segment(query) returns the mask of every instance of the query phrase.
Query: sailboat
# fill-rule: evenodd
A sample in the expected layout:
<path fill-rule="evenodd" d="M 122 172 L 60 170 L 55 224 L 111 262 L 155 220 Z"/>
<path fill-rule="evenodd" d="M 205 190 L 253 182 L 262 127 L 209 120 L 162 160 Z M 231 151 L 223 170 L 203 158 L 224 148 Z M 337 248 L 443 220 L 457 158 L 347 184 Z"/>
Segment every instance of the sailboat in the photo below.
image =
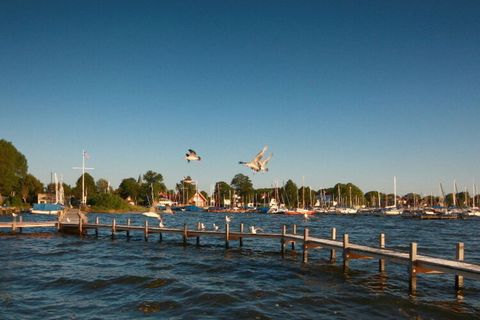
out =
<path fill-rule="evenodd" d="M 400 215 L 402 212 L 402 210 L 398 209 L 397 206 L 397 202 L 396 183 L 396 176 L 394 176 L 394 205 L 385 207 L 384 214 L 387 215 Z"/>
<path fill-rule="evenodd" d="M 55 172 L 54 176 L 55 186 L 55 203 L 38 203 L 34 204 L 32 210 L 31 208 L 31 213 L 34 214 L 57 215 L 61 214 L 64 209 L 64 199 L 63 178 L 59 185 L 57 175 Z"/>
<path fill-rule="evenodd" d="M 293 210 L 289 210 L 285 213 L 291 215 L 296 214 L 307 215 L 311 215 L 317 213 L 313 210 L 310 210 L 305 208 L 305 199 L 304 190 L 305 192 L 304 183 L 304 177 L 302 177 L 302 207 L 297 207 L 297 208 Z M 297 200 L 298 198 L 298 192 L 297 194 Z M 298 204 L 298 199 L 297 202 Z"/>

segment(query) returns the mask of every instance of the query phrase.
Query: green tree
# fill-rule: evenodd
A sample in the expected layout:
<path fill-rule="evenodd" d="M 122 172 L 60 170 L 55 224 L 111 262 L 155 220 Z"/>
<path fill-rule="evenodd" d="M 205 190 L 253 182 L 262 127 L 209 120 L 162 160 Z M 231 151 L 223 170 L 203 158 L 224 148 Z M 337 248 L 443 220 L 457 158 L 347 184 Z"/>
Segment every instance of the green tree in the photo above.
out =
<path fill-rule="evenodd" d="M 351 183 L 343 184 L 338 182 L 332 189 L 333 195 L 338 204 L 344 206 L 349 206 L 362 205 L 364 202 L 364 194 L 360 188 L 355 185 Z"/>
<path fill-rule="evenodd" d="M 379 203 L 379 196 L 380 198 L 380 206 L 383 207 L 385 206 L 385 201 L 386 195 L 383 193 L 376 191 L 368 191 L 364 196 L 365 201 L 367 206 L 374 207 L 378 207 Z"/>
<path fill-rule="evenodd" d="M 163 181 L 163 176 L 159 173 L 149 170 L 143 175 L 143 179 L 141 185 L 139 197 L 140 203 L 144 205 L 148 204 L 151 205 L 152 203 L 152 193 L 154 198 L 153 201 L 154 202 L 158 201 L 158 197 L 159 193 L 164 193 L 167 189 Z"/>
<path fill-rule="evenodd" d="M 101 178 L 97 181 L 96 185 L 97 193 L 109 193 L 109 182 L 105 179 Z"/>
<path fill-rule="evenodd" d="M 42 192 L 44 187 L 43 184 L 37 178 L 30 174 L 27 174 L 20 182 L 21 187 L 20 188 L 20 192 L 22 199 L 24 203 L 31 203 L 29 204 L 36 202 L 38 193 Z"/>
<path fill-rule="evenodd" d="M 12 143 L 2 139 L 0 141 L 0 194 L 7 196 L 13 196 L 16 191 L 20 191 L 20 181 L 26 177 L 28 168 L 26 159 L 24 155 L 18 151 Z"/>
<path fill-rule="evenodd" d="M 284 196 L 286 204 L 291 207 L 294 208 L 294 207 L 298 207 L 298 188 L 296 184 L 290 179 L 289 179 L 282 188 L 282 195 Z"/>
<path fill-rule="evenodd" d="M 403 201 L 406 206 L 415 207 L 419 206 L 422 201 L 422 196 L 418 194 L 414 193 L 409 193 L 405 195 L 402 198 Z"/>
<path fill-rule="evenodd" d="M 85 195 L 87 198 L 87 204 L 89 198 L 94 197 L 97 193 L 97 189 L 94 178 L 87 172 L 85 172 L 84 177 L 84 181 Z M 82 194 L 82 175 L 80 175 L 80 176 L 77 180 L 75 188 L 73 190 L 73 194 L 76 198 L 81 200 Z"/>
<path fill-rule="evenodd" d="M 119 196 L 115 194 L 109 193 L 98 193 L 93 197 L 91 198 L 90 203 L 94 208 L 96 210 L 102 211 L 115 210 L 128 210 L 129 206 L 127 202 Z"/>
<path fill-rule="evenodd" d="M 242 174 L 239 174 L 235 175 L 231 182 L 231 186 L 240 197 L 245 200 L 253 196 L 253 191 L 254 191 L 252 182 L 248 176 Z"/>
<path fill-rule="evenodd" d="M 191 197 L 195 194 L 196 190 L 196 186 L 195 181 L 193 181 L 189 175 L 182 180 L 178 183 L 176 185 L 176 189 L 178 194 L 178 198 L 180 202 L 181 203 L 186 204 Z"/>
<path fill-rule="evenodd" d="M 133 178 L 127 178 L 122 180 L 117 191 L 120 196 L 125 199 L 129 197 L 136 203 L 137 203 L 137 199 L 140 191 L 140 186 L 138 182 Z"/>
<path fill-rule="evenodd" d="M 224 207 L 224 199 L 230 199 L 232 193 L 232 189 L 229 184 L 223 181 L 220 181 L 215 184 L 214 195 L 215 202 L 217 206 L 223 205 Z"/>

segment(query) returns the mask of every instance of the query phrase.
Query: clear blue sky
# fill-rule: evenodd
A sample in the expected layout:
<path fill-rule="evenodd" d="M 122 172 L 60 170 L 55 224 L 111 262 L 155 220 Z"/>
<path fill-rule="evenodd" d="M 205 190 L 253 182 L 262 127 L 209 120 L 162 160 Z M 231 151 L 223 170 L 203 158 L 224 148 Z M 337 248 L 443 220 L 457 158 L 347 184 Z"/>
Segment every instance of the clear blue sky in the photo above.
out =
<path fill-rule="evenodd" d="M 94 167 L 93 177 L 109 179 L 115 188 L 123 178 L 136 177 L 150 169 L 162 173 L 169 189 L 185 175 L 191 175 L 206 191 L 218 180 L 230 181 L 236 173 L 248 174 L 257 188 L 292 179 L 300 186 L 304 175 L 306 184 L 316 188 L 331 186 L 337 182 L 353 182 L 363 190 L 393 191 L 393 175 L 397 176 L 399 193 L 410 191 L 429 194 L 437 191 L 440 181 L 449 192 L 455 178 L 461 189 L 471 187 L 474 177 L 480 184 L 480 1 L 325 1 L 1 1 L 0 9 L 0 137 L 12 142 L 28 159 L 29 171 L 46 183 L 52 171 L 63 174 L 67 183 L 74 184 L 80 173 L 70 168 L 81 164 L 82 148 L 86 149 L 91 157 L 86 164 Z M 237 162 L 249 159 L 267 144 L 274 154 L 268 173 L 254 175 Z M 199 163 L 187 164 L 183 157 L 188 148 L 194 148 L 204 159 Z"/>

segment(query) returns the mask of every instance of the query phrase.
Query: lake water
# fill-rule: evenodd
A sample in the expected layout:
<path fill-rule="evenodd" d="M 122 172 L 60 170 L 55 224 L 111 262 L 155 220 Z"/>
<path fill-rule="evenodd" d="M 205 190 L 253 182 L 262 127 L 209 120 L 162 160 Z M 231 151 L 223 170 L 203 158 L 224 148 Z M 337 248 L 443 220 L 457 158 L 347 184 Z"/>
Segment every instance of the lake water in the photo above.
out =
<path fill-rule="evenodd" d="M 244 239 L 244 247 L 240 249 L 237 241 L 230 241 L 231 249 L 225 250 L 223 239 L 202 238 L 200 247 L 195 246 L 195 238 L 190 238 L 188 246 L 183 246 L 181 235 L 164 234 L 162 243 L 158 234 L 150 235 L 149 241 L 145 243 L 142 232 L 134 233 L 128 242 L 124 233 L 119 233 L 113 241 L 108 230 L 101 231 L 97 240 L 92 230 L 84 237 L 60 234 L 49 228 L 38 230 L 24 230 L 22 234 L 13 235 L 6 231 L 0 231 L 0 259 L 2 266 L 0 274 L 0 319 L 134 319 L 138 318 L 205 319 L 230 319 L 234 318 L 257 319 L 399 319 L 480 319 L 480 281 L 466 278 L 463 298 L 455 295 L 453 275 L 418 275 L 417 294 L 413 296 L 408 295 L 408 271 L 406 266 L 387 262 L 385 274 L 378 273 L 378 260 L 351 260 L 349 272 L 342 271 L 341 255 L 334 264 L 328 262 L 329 250 L 310 249 L 308 265 L 301 264 L 301 250 L 294 253 L 290 251 L 282 258 L 278 239 Z M 280 232 L 282 224 L 297 224 L 300 234 L 305 226 L 310 228 L 310 236 L 329 237 L 331 227 L 336 227 L 339 240 L 343 233 L 349 233 L 351 243 L 377 246 L 379 233 L 386 233 L 386 247 L 407 251 L 411 242 L 417 242 L 419 254 L 453 258 L 455 254 L 455 244 L 460 241 L 465 243 L 465 261 L 480 264 L 480 220 L 433 220 L 427 221 L 389 217 L 351 216 L 316 216 L 307 221 L 295 216 L 250 214 L 234 214 L 231 224 L 231 231 L 239 230 L 239 223 L 261 227 L 267 232 Z M 185 222 L 193 229 L 200 220 L 210 229 L 214 222 L 223 229 L 225 214 L 183 212 L 172 215 L 164 215 L 165 226 L 182 228 Z M 142 225 L 145 217 L 133 214 L 89 214 L 91 222 L 97 215 L 102 223 L 110 223 L 114 217 L 119 225 L 131 217 L 133 224 Z M 51 217 L 23 214 L 23 220 L 45 220 Z M 154 219 L 148 218 L 151 226 L 159 223 Z M 12 217 L 0 217 L 2 222 Z"/>

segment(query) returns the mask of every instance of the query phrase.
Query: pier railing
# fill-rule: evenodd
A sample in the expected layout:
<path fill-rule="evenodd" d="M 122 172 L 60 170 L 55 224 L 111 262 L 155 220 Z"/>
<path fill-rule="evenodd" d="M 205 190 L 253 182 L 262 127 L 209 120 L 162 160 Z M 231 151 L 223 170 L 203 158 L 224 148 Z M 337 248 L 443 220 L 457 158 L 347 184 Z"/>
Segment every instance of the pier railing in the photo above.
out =
<path fill-rule="evenodd" d="M 289 244 L 294 251 L 297 244 L 301 245 L 303 264 L 308 262 L 309 250 L 321 248 L 330 250 L 330 260 L 333 264 L 337 259 L 337 250 L 342 252 L 341 258 L 344 270 L 348 270 L 351 259 L 378 259 L 378 272 L 384 272 L 386 261 L 406 265 L 409 273 L 409 289 L 411 294 L 415 294 L 417 287 L 417 274 L 437 274 L 446 273 L 455 275 L 455 288 L 458 292 L 464 287 L 464 277 L 480 280 L 480 265 L 466 262 L 464 260 L 464 243 L 457 243 L 454 258 L 448 259 L 432 257 L 418 254 L 417 249 L 417 243 L 411 242 L 409 252 L 404 252 L 385 248 L 385 234 L 379 234 L 379 247 L 372 247 L 350 243 L 348 234 L 344 234 L 341 241 L 336 239 L 336 229 L 332 227 L 329 239 L 310 236 L 308 227 L 304 229 L 302 234 L 297 234 L 297 225 L 292 225 L 288 234 L 286 225 L 281 226 L 279 233 L 260 233 L 244 232 L 244 224 L 240 224 L 238 231 L 232 230 L 230 224 L 226 223 L 223 231 L 202 230 L 200 221 L 194 229 L 189 229 L 186 223 L 182 228 L 169 228 L 149 225 L 148 220 L 144 220 L 143 225 L 133 225 L 129 218 L 126 224 L 117 224 L 115 218 L 109 223 L 100 223 L 98 216 L 94 223 L 89 223 L 85 217 L 79 215 L 75 221 L 62 219 L 57 221 L 39 222 L 24 222 L 20 217 L 19 221 L 5 222 L 0 222 L 0 228 L 8 228 L 12 230 L 21 232 L 23 228 L 54 227 L 62 231 L 74 232 L 84 236 L 90 230 L 94 230 L 97 237 L 100 229 L 108 229 L 111 233 L 111 237 L 115 238 L 119 232 L 125 232 L 127 237 L 131 237 L 131 232 L 142 233 L 146 242 L 152 234 L 159 234 L 159 240 L 163 239 L 163 234 L 176 234 L 181 236 L 184 244 L 188 243 L 188 238 L 195 238 L 198 246 L 201 238 L 215 237 L 223 239 L 228 250 L 231 241 L 238 241 L 240 247 L 243 247 L 243 239 L 250 238 L 262 238 L 279 240 L 281 253 L 283 256 Z"/>

